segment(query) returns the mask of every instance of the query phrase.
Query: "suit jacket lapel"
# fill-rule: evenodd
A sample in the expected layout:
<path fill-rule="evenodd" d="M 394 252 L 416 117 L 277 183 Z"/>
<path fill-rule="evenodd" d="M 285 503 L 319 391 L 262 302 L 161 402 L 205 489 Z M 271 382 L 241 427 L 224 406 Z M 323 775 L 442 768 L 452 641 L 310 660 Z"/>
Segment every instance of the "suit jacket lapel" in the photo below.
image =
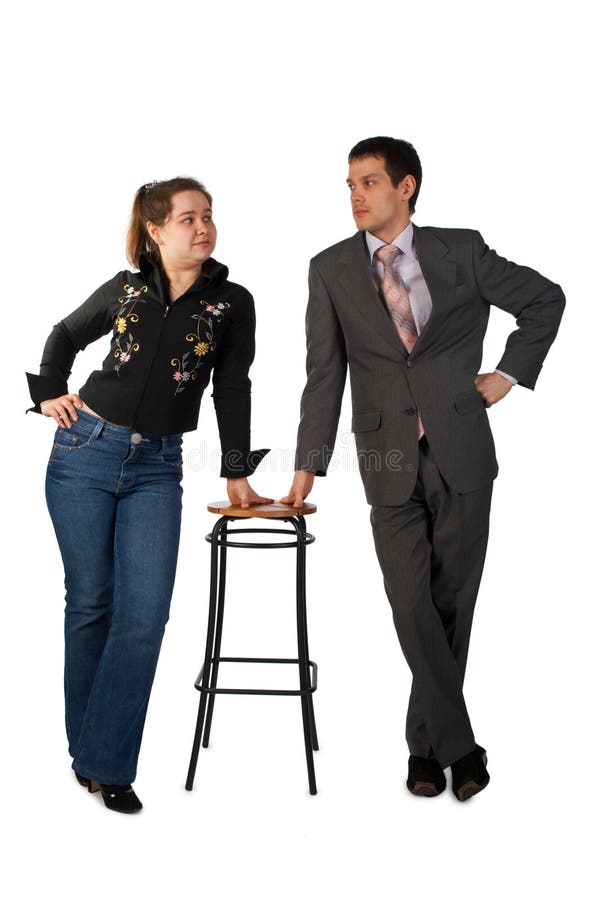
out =
<path fill-rule="evenodd" d="M 451 306 L 454 300 L 455 292 L 456 264 L 446 258 L 449 252 L 447 245 L 431 231 L 414 225 L 414 236 L 416 255 L 432 300 L 432 310 L 429 320 L 420 334 L 412 352 L 413 357 L 422 353 L 430 343 L 437 323 L 445 309 Z"/>
<path fill-rule="evenodd" d="M 355 310 L 363 316 L 370 330 L 375 329 L 391 346 L 395 352 L 407 357 L 407 352 L 385 307 L 384 302 L 375 287 L 371 275 L 367 250 L 362 232 L 358 232 L 348 240 L 340 257 L 341 269 L 339 278 Z"/>

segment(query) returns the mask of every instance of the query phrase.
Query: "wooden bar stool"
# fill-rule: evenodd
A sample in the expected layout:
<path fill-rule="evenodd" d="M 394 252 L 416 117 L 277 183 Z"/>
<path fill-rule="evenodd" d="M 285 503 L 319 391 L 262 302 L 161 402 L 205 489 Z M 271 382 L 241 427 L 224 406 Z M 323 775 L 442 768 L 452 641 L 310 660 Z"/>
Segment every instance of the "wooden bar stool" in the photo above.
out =
<path fill-rule="evenodd" d="M 191 756 L 185 788 L 192 791 L 200 747 L 208 747 L 215 697 L 216 693 L 301 696 L 301 703 L 304 737 L 310 794 L 317 794 L 312 750 L 318 750 L 318 745 L 312 695 L 317 687 L 317 665 L 309 659 L 306 602 L 306 546 L 314 542 L 314 536 L 306 531 L 304 516 L 316 512 L 315 504 L 306 503 L 299 509 L 278 503 L 257 505 L 244 510 L 225 501 L 208 504 L 208 511 L 221 515 L 206 539 L 211 545 L 210 600 L 204 661 L 194 685 L 200 693 L 199 707 Z M 296 610 L 298 658 L 232 657 L 220 657 L 224 611 L 227 549 L 237 547 L 259 549 L 296 548 Z M 217 688 L 219 664 L 228 662 L 243 663 L 281 663 L 298 665 L 299 689 L 287 689 Z M 249 518 L 274 519 L 293 527 L 228 528 L 236 520 Z M 236 539 L 241 534 L 294 535 L 296 540 L 285 539 L 267 542 Z"/>

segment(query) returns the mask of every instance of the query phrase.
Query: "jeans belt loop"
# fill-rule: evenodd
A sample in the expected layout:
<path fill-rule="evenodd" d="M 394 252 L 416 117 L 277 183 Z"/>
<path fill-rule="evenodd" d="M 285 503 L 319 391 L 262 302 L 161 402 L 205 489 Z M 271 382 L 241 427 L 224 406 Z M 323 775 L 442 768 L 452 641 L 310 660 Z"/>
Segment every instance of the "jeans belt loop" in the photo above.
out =
<path fill-rule="evenodd" d="M 91 435 L 90 440 L 94 440 L 98 438 L 104 429 L 106 424 L 106 420 L 99 418 L 95 425 Z"/>

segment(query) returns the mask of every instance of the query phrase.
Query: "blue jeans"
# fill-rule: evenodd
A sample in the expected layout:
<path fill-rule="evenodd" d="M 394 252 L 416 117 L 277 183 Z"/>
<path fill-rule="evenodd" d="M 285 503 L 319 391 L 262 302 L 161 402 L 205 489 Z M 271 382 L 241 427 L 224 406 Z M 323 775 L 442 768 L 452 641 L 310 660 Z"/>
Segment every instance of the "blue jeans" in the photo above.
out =
<path fill-rule="evenodd" d="M 65 623 L 65 671 L 64 675 L 67 737 L 75 771 L 104 784 L 128 784 L 134 781 L 146 712 L 174 586 L 181 518 L 182 436 L 162 437 L 135 432 L 78 410 L 78 421 L 69 429 L 57 428 L 46 475 L 46 498 L 64 564 L 66 596 Z"/>

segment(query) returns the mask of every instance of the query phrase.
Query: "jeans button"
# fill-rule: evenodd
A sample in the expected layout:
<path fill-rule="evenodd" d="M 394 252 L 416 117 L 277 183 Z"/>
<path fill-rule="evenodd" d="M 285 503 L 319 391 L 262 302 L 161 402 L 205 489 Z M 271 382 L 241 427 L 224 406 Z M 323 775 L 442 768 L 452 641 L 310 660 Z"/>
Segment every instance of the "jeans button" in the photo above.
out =
<path fill-rule="evenodd" d="M 136 432 L 132 434 L 131 439 L 131 443 L 135 445 L 138 445 L 142 440 L 142 435 Z"/>

